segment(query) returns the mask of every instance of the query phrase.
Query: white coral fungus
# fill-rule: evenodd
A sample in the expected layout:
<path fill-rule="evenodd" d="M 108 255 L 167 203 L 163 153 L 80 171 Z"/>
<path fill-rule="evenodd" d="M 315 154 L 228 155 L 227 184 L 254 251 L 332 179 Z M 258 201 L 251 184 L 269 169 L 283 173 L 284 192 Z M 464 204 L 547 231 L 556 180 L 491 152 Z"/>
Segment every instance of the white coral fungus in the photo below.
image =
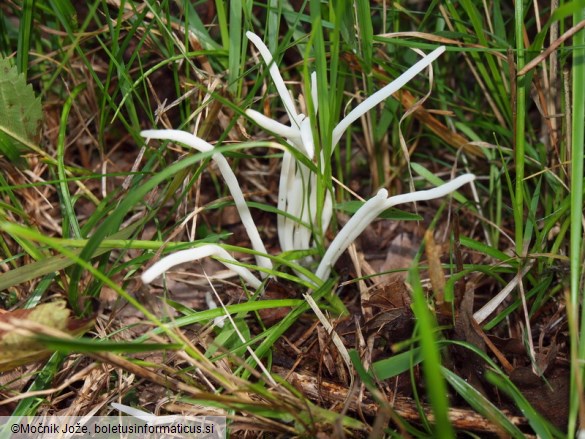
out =
<path fill-rule="evenodd" d="M 333 211 L 332 193 L 327 192 L 321 209 L 317 209 L 317 175 L 295 159 L 290 151 L 286 150 L 283 155 L 278 197 L 278 210 L 284 213 L 276 218 L 281 251 L 308 250 L 315 244 L 313 235 L 320 222 L 322 235 L 328 227 Z M 389 197 L 386 189 L 381 189 L 358 210 L 332 241 L 322 258 L 315 273 L 320 280 L 325 281 L 329 276 L 333 265 L 350 244 L 386 209 L 401 204 L 438 198 L 455 191 L 476 178 L 471 174 L 464 174 L 436 188 Z M 285 125 L 251 109 L 245 113 L 263 128 L 284 138 L 288 144 L 311 160 L 315 159 L 315 145 L 310 117 L 299 113 L 269 50 L 259 37 L 248 31 L 247 36 L 257 49 L 265 63 L 288 116 L 291 125 Z M 169 269 L 179 264 L 210 256 L 219 259 L 224 265 L 238 274 L 250 287 L 259 290 L 262 282 L 218 245 L 205 244 L 192 249 L 180 251 L 162 258 L 142 274 L 143 283 L 148 283 Z M 416 63 L 398 78 L 357 105 L 331 132 L 332 146 L 335 147 L 351 123 L 394 93 L 427 67 L 445 51 L 445 47 L 439 47 Z M 265 256 L 266 251 L 236 178 L 225 157 L 218 152 L 212 156 L 226 182 L 256 254 L 256 260 L 264 276 L 272 267 L 271 260 Z M 145 138 L 169 140 L 183 144 L 200 151 L 213 151 L 212 145 L 189 133 L 175 130 L 148 130 L 141 133 Z M 317 113 L 317 95 L 316 77 L 314 73 L 311 77 L 311 89 L 312 101 L 315 106 L 313 114 Z M 321 156 L 320 164 L 326 159 Z M 317 218 L 319 210 L 322 214 Z"/>

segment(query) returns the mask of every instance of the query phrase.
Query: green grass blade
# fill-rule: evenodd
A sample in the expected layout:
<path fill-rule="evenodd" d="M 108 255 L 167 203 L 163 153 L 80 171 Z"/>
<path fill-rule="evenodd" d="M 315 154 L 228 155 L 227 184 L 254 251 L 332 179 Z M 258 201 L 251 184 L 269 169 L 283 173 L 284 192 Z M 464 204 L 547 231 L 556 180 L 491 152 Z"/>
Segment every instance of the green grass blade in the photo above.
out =
<path fill-rule="evenodd" d="M 239 88 L 238 83 L 240 82 L 241 72 L 242 38 L 242 24 L 243 6 L 241 0 L 237 0 L 229 2 L 229 17 L 230 27 L 229 31 L 228 64 L 228 88 L 232 95 L 236 96 Z"/>
<path fill-rule="evenodd" d="M 77 20 L 77 14 L 75 9 L 72 3 L 68 0 L 50 0 L 49 4 L 53 11 L 55 15 L 69 36 L 72 37 L 78 25 Z"/>
<path fill-rule="evenodd" d="M 215 0 L 216 11 L 217 15 L 217 20 L 220 30 L 222 45 L 225 50 L 229 50 L 229 38 L 230 40 L 228 20 L 224 2 L 223 0 Z M 186 15 L 186 20 L 188 21 L 190 15 Z"/>
<path fill-rule="evenodd" d="M 65 357 L 66 356 L 56 351 L 49 359 L 45 365 L 41 368 L 32 384 L 27 389 L 28 392 L 33 392 L 47 389 L 52 385 L 54 378 L 60 370 L 62 364 Z M 45 400 L 43 397 L 35 396 L 23 398 L 12 412 L 12 417 L 30 416 L 34 416 L 38 408 Z"/>
<path fill-rule="evenodd" d="M 355 8 L 357 15 L 358 44 L 361 48 L 360 52 L 363 59 L 363 63 L 364 73 L 369 76 L 371 73 L 373 62 L 373 33 L 372 18 L 370 8 L 370 1 L 358 0 Z"/>
<path fill-rule="evenodd" d="M 42 335 L 37 335 L 35 338 L 47 348 L 53 350 L 66 354 L 71 353 L 116 352 L 128 354 L 148 352 L 172 350 L 177 350 L 182 348 L 182 344 L 162 343 L 150 343 L 134 342 L 130 343 L 118 342 L 111 342 L 86 338 L 70 338 L 64 339 Z"/>
<path fill-rule="evenodd" d="M 65 211 L 63 229 L 64 234 L 69 235 L 75 238 L 81 238 L 82 236 L 80 228 L 70 192 L 68 187 L 65 170 L 65 148 L 68 118 L 73 102 L 79 93 L 85 89 L 85 84 L 80 84 L 74 88 L 68 97 L 63 108 L 61 115 L 58 139 L 57 158 L 57 169 L 60 182 L 60 199 Z"/>
<path fill-rule="evenodd" d="M 265 309 L 274 309 L 290 307 L 299 307 L 305 304 L 304 300 L 296 299 L 277 299 L 275 300 L 251 300 L 245 303 L 230 305 L 226 305 L 226 309 L 230 315 L 235 315 L 241 313 L 250 313 Z M 218 308 L 201 311 L 197 311 L 189 310 L 188 312 L 186 307 L 175 307 L 172 301 L 168 301 L 169 305 L 183 313 L 187 313 L 182 317 L 174 318 L 173 320 L 165 323 L 165 328 L 179 328 L 197 323 L 206 322 L 225 315 L 224 309 Z M 151 335 L 156 335 L 164 333 L 163 328 L 155 328 L 149 333 L 136 339 L 136 343 L 148 340 Z"/>
<path fill-rule="evenodd" d="M 393 208 L 391 208 L 382 212 L 379 216 L 379 218 L 392 220 L 399 221 L 421 221 L 423 218 L 419 215 Z M 335 209 L 349 214 L 353 214 L 359 210 L 359 208 L 365 204 L 365 202 L 354 200 L 335 204 Z"/>
<path fill-rule="evenodd" d="M 379 380 L 384 380 L 401 374 L 418 364 L 423 360 L 421 348 L 414 348 L 406 352 L 399 353 L 388 358 L 374 362 L 372 365 L 372 371 Z"/>
<path fill-rule="evenodd" d="M 413 308 L 418 324 L 418 332 L 420 339 L 421 353 L 423 364 L 423 371 L 427 392 L 435 417 L 434 433 L 435 437 L 448 438 L 454 438 L 455 436 L 448 414 L 449 410 L 449 404 L 446 385 L 441 373 L 441 361 L 440 352 L 437 346 L 435 335 L 437 328 L 436 320 L 429 310 L 427 302 L 423 292 L 422 287 L 417 269 L 411 269 L 409 275 L 409 279 L 413 292 Z"/>
<path fill-rule="evenodd" d="M 487 370 L 486 375 L 486 379 L 511 398 L 527 419 L 530 425 L 538 436 L 542 438 L 565 437 L 563 435 L 551 426 L 549 422 L 544 419 L 530 404 L 518 389 L 510 382 L 508 378 L 504 376 Z"/>
<path fill-rule="evenodd" d="M 522 439 L 526 437 L 507 417 L 504 413 L 503 413 L 489 400 L 466 381 L 459 376 L 448 369 L 441 367 L 443 375 L 449 383 L 455 390 L 471 407 L 491 421 L 513 438 Z"/>
<path fill-rule="evenodd" d="M 516 78 L 516 94 L 514 126 L 515 154 L 515 195 L 513 208 L 514 214 L 516 252 L 520 257 L 523 253 L 524 213 L 524 178 L 525 168 L 524 164 L 525 156 L 525 133 L 526 111 L 526 97 L 527 77 L 523 76 Z M 523 1 L 518 1 L 514 3 L 515 15 L 514 24 L 516 48 L 516 67 L 517 71 L 523 68 L 525 64 L 525 55 L 523 35 L 524 25 L 524 14 Z"/>
<path fill-rule="evenodd" d="M 263 339 L 259 346 L 255 349 L 255 353 L 259 358 L 263 358 L 270 350 L 279 338 L 296 322 L 299 317 L 310 309 L 308 303 L 304 301 L 289 313 L 278 323 L 265 331 L 263 335 Z M 331 292 L 334 283 L 334 279 L 329 279 L 318 289 L 314 291 L 312 295 L 316 302 L 325 295 Z M 234 373 L 239 374 L 245 379 L 251 376 L 251 370 L 242 366 Z M 249 366 L 256 367 L 254 358 L 249 358 L 247 362 Z"/>
<path fill-rule="evenodd" d="M 585 294 L 582 289 L 581 276 L 581 265 L 583 261 L 582 234 L 583 192 L 585 125 L 585 30 L 581 31 L 573 37 L 573 46 L 572 85 L 573 89 L 572 112 L 571 178 L 570 243 L 570 302 L 567 307 L 571 337 L 571 393 L 568 431 L 570 437 L 574 437 L 578 415 L 580 418 L 580 428 L 585 430 L 585 407 L 581 406 L 585 389 Z M 585 20 L 585 7 L 581 7 L 573 16 L 573 26 Z M 581 316 L 579 320 L 579 304 L 581 304 Z"/>
<path fill-rule="evenodd" d="M 267 40 L 266 42 L 269 49 L 273 54 L 277 52 L 278 45 L 281 14 L 282 2 L 278 0 L 268 0 L 267 14 L 266 29 L 265 35 Z"/>
<path fill-rule="evenodd" d="M 494 247 L 489 246 L 483 243 L 464 236 L 460 236 L 460 241 L 462 245 L 472 250 L 479 252 L 479 253 L 488 255 L 494 259 L 504 263 L 512 265 L 514 268 L 516 265 L 517 259 L 510 256 L 501 251 Z"/>
<path fill-rule="evenodd" d="M 204 48 L 210 50 L 217 50 L 222 47 L 209 35 L 207 28 L 201 20 L 192 2 L 183 2 L 185 9 L 185 13 L 188 17 L 189 31 L 193 32 L 201 43 Z"/>
<path fill-rule="evenodd" d="M 19 73 L 23 74 L 26 81 L 28 74 L 29 53 L 30 52 L 33 29 L 33 18 L 35 10 L 35 0 L 25 0 L 22 4 L 22 13 L 20 18 L 17 50 L 16 57 L 16 63 Z"/>

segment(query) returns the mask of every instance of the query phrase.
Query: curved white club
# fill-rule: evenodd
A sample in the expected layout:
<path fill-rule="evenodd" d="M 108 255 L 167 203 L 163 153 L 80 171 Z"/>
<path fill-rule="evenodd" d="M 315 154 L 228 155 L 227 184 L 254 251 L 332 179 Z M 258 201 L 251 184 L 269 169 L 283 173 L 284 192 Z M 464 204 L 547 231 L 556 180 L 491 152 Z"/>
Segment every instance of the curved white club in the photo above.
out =
<path fill-rule="evenodd" d="M 249 30 L 246 35 L 253 44 L 257 48 L 269 69 L 269 72 L 275 85 L 291 121 L 291 124 L 298 124 L 298 114 L 294 102 L 291 97 L 278 68 L 278 67 L 274 61 L 272 55 L 267 47 L 259 36 Z"/>
<path fill-rule="evenodd" d="M 421 59 L 396 79 L 372 95 L 367 98 L 355 108 L 334 128 L 332 138 L 332 150 L 337 144 L 348 127 L 356 120 L 371 109 L 386 99 L 405 85 L 419 73 L 431 64 L 435 60 L 446 50 L 445 46 L 441 46 Z"/>
<path fill-rule="evenodd" d="M 207 244 L 196 248 L 179 251 L 171 254 L 161 259 L 154 264 L 141 275 L 143 283 L 148 284 L 161 275 L 170 269 L 181 264 L 198 260 L 207 257 L 216 257 L 222 259 L 220 261 L 228 268 L 241 276 L 251 288 L 258 289 L 263 283 L 257 278 L 246 268 L 240 265 L 237 265 L 237 261 L 225 250 L 220 246 L 212 244 Z"/>
<path fill-rule="evenodd" d="M 246 203 L 240 186 L 233 171 L 224 156 L 219 153 L 215 153 L 212 157 L 216 163 L 226 183 L 231 194 L 243 224 L 250 239 L 253 249 L 262 254 L 268 254 Z M 162 130 L 146 130 L 141 132 L 141 136 L 152 139 L 163 139 L 181 143 L 201 152 L 208 152 L 214 149 L 212 145 L 194 135 L 184 131 L 176 130 L 160 129 Z M 255 255 L 258 265 L 264 268 L 272 269 L 272 264 L 270 259 L 264 256 L 259 255 Z"/>
<path fill-rule="evenodd" d="M 438 187 L 431 189 L 399 195 L 388 198 L 386 189 L 380 189 L 376 195 L 365 203 L 344 226 L 332 242 L 325 254 L 316 272 L 317 277 L 323 280 L 327 279 L 333 266 L 340 256 L 349 246 L 363 231 L 367 226 L 385 210 L 400 204 L 419 201 L 429 200 L 442 197 L 450 193 L 455 191 L 465 184 L 469 183 L 475 179 L 475 175 L 471 174 L 464 174 Z"/>

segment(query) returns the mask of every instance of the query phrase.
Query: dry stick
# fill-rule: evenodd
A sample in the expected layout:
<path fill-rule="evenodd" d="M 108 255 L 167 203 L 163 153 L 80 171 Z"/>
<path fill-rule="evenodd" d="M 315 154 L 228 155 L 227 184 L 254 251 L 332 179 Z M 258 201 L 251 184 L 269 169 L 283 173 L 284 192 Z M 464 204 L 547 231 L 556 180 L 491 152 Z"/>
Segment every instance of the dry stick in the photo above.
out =
<path fill-rule="evenodd" d="M 509 374 L 515 369 L 503 354 L 494 344 L 485 333 L 479 324 L 473 319 L 470 319 L 471 325 L 475 331 L 483 340 L 490 349 L 498 359 L 507 373 Z"/>
<path fill-rule="evenodd" d="M 377 36 L 390 39 L 395 38 L 410 38 L 421 39 L 437 43 L 443 45 L 453 45 L 465 48 L 471 48 L 480 49 L 501 60 L 506 60 L 506 56 L 495 50 L 492 50 L 483 45 L 465 42 L 459 40 L 422 32 L 412 31 L 406 31 L 402 32 L 393 32 L 380 34 Z"/>
<path fill-rule="evenodd" d="M 350 373 L 353 369 L 351 361 L 347 349 L 343 343 L 339 336 L 331 324 L 327 319 L 318 306 L 310 294 L 303 294 L 303 297 L 307 302 L 325 329 L 332 340 L 343 360 L 353 381 L 353 374 Z"/>
<path fill-rule="evenodd" d="M 527 64 L 519 71 L 517 73 L 518 77 L 522 76 L 534 68 L 541 62 L 549 56 L 562 44 L 568 39 L 585 27 L 585 21 L 581 21 L 581 22 L 574 26 L 563 34 L 555 41 L 543 52 Z"/>
<path fill-rule="evenodd" d="M 287 370 L 287 369 L 274 366 L 274 372 L 287 377 L 288 381 L 304 395 L 313 400 L 324 401 L 332 405 L 339 405 L 344 403 L 348 397 L 350 398 L 349 409 L 354 412 L 361 410 L 366 416 L 375 416 L 382 407 L 371 399 L 364 401 L 359 400 L 354 396 L 349 395 L 348 388 L 329 381 L 321 380 L 314 376 Z M 449 418 L 456 429 L 496 433 L 502 433 L 501 428 L 475 412 L 467 409 L 449 408 Z M 421 418 L 420 405 L 410 398 L 395 396 L 392 402 L 388 401 L 388 406 L 392 407 L 393 412 L 405 420 L 413 422 L 422 422 Z M 527 424 L 525 418 L 508 414 L 504 412 L 511 423 L 517 426 L 523 426 Z M 429 422 L 434 422 L 433 409 L 426 404 L 422 404 L 422 409 Z"/>
<path fill-rule="evenodd" d="M 221 402 L 227 405 L 231 403 L 238 404 L 242 404 L 242 398 L 228 397 L 215 394 L 210 392 L 206 392 L 177 380 L 168 376 L 162 376 L 150 370 L 136 364 L 122 357 L 109 353 L 103 352 L 101 353 L 89 353 L 88 356 L 102 362 L 116 366 L 133 374 L 168 389 L 178 392 L 182 392 L 195 398 L 204 400 Z"/>

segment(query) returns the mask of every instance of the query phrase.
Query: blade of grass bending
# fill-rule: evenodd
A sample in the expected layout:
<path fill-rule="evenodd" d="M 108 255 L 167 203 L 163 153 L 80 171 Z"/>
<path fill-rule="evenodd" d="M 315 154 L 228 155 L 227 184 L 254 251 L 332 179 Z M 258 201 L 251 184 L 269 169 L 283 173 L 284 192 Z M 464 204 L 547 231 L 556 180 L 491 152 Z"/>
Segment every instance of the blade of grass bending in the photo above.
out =
<path fill-rule="evenodd" d="M 58 255 L 53 257 L 43 258 L 34 262 L 14 269 L 0 275 L 0 291 L 15 285 L 32 280 L 61 270 L 74 264 L 74 260 L 68 258 L 62 255 Z M 124 239 L 129 238 L 136 229 L 139 223 L 135 223 L 111 236 L 112 239 Z M 92 258 L 103 254 L 113 249 L 110 247 L 97 248 L 93 254 Z M 73 250 L 74 254 L 79 254 L 82 250 Z"/>
<path fill-rule="evenodd" d="M 445 367 L 441 367 L 443 375 L 456 392 L 473 408 L 479 413 L 491 421 L 503 430 L 513 438 L 523 439 L 525 436 L 496 406 L 466 381 Z"/>
<path fill-rule="evenodd" d="M 405 372 L 422 361 L 421 348 L 417 347 L 418 348 L 413 348 L 405 352 L 402 352 L 385 359 L 379 360 L 373 363 L 371 369 L 379 381 L 380 380 L 385 380 L 401 374 Z"/>
<path fill-rule="evenodd" d="M 568 437 L 559 432 L 541 415 L 534 409 L 522 394 L 506 376 L 488 370 L 485 375 L 487 380 L 510 397 L 521 411 L 538 437 L 544 438 L 563 437 Z"/>
<path fill-rule="evenodd" d="M 206 322 L 216 319 L 214 318 L 225 316 L 225 311 L 221 308 L 215 308 L 203 311 L 196 311 L 192 310 L 186 315 L 165 322 L 165 328 L 155 328 L 146 334 L 139 337 L 134 341 L 138 343 L 149 340 L 151 336 L 162 334 L 167 329 L 179 328 L 201 322 Z M 270 309 L 292 307 L 297 307 L 305 304 L 304 300 L 296 299 L 277 299 L 275 300 L 263 300 L 249 301 L 244 303 L 226 306 L 226 310 L 231 314 L 250 313 L 265 309 Z M 186 306 L 178 308 L 168 301 L 166 301 L 169 305 L 183 313 L 187 312 Z M 257 337 L 249 341 L 248 345 L 253 345 L 262 337 Z"/>
<path fill-rule="evenodd" d="M 202 153 L 197 153 L 182 160 L 168 167 L 130 192 L 111 214 L 96 230 L 89 240 L 77 259 L 85 261 L 90 260 L 102 241 L 113 233 L 118 230 L 126 214 L 137 204 L 143 201 L 146 196 L 152 189 L 165 180 L 180 171 L 191 166 L 200 161 L 211 156 L 213 151 Z M 69 300 L 72 306 L 78 303 L 78 296 L 76 288 L 72 285 L 79 284 L 83 269 L 80 265 L 76 265 L 72 271 L 70 277 L 70 281 L 72 286 L 69 291 Z M 223 148 L 217 148 L 215 152 L 221 152 Z"/>
<path fill-rule="evenodd" d="M 462 245 L 481 254 L 485 254 L 489 256 L 495 260 L 499 261 L 513 267 L 517 267 L 517 259 L 516 259 L 493 247 L 484 244 L 480 242 L 464 236 L 460 236 L 460 241 Z"/>

